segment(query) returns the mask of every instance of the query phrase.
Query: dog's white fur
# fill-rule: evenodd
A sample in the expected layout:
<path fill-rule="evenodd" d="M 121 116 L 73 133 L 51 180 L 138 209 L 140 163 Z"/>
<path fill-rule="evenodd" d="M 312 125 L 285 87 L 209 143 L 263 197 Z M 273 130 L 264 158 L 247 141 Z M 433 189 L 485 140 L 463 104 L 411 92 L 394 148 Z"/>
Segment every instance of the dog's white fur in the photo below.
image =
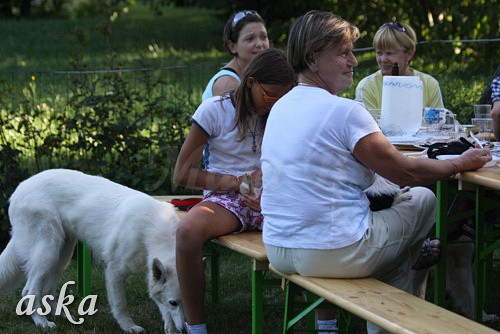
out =
<path fill-rule="evenodd" d="M 451 309 L 455 312 L 464 316 L 470 319 L 474 319 L 474 294 L 475 290 L 473 280 L 473 271 L 474 245 L 471 238 L 464 235 L 459 238 L 457 243 L 448 243 L 447 267 L 446 284 L 447 295 Z M 492 322 L 500 319 L 496 314 L 488 314 L 483 309 L 482 316 L 482 322 Z"/>
<path fill-rule="evenodd" d="M 394 196 L 394 200 L 392 206 L 396 205 L 401 202 L 411 199 L 411 194 L 409 193 L 410 187 L 406 187 L 400 188 L 399 186 L 392 182 L 377 174 L 374 174 L 373 183 L 366 189 L 363 191 L 370 197 L 375 197 L 381 195 L 385 195 Z"/>
<path fill-rule="evenodd" d="M 181 332 L 184 321 L 175 261 L 175 235 L 179 220 L 174 208 L 171 204 L 158 201 L 145 194 L 110 181 L 102 177 L 88 175 L 77 171 L 60 169 L 43 171 L 20 184 L 10 198 L 9 215 L 12 226 L 12 238 L 0 256 L 0 294 L 9 292 L 25 279 L 26 283 L 21 296 L 36 295 L 34 309 L 40 307 L 41 298 L 45 295 L 55 295 L 57 281 L 70 262 L 77 240 L 86 241 L 96 259 L 101 261 L 104 266 L 108 301 L 113 315 L 123 331 L 131 333 L 143 332 L 143 328 L 135 324 L 128 312 L 124 285 L 127 276 L 132 273 L 147 273 L 149 295 L 156 302 L 164 321 L 165 333 Z M 56 326 L 45 317 L 34 312 L 32 318 L 36 325 L 46 328 Z"/>

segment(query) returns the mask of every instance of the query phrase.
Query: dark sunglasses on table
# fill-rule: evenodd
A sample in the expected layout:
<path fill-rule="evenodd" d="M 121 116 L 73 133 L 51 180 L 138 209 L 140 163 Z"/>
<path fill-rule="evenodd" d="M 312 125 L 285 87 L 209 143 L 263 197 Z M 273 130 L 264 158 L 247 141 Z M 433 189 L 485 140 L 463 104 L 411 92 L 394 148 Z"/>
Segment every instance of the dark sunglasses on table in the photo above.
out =
<path fill-rule="evenodd" d="M 404 33 L 407 30 L 398 22 L 386 22 L 388 23 L 384 23 L 379 29 L 381 29 L 385 27 L 389 26 L 394 29 L 396 30 Z"/>
<path fill-rule="evenodd" d="M 233 18 L 232 23 L 232 28 L 234 28 L 239 21 L 248 15 L 254 15 L 258 17 L 260 17 L 260 16 L 256 11 L 250 10 L 244 10 L 246 11 L 241 11 L 236 13 Z"/>
<path fill-rule="evenodd" d="M 276 102 L 279 98 L 277 97 L 273 97 L 269 96 L 267 92 L 265 90 L 257 80 L 255 80 L 263 96 L 264 101 L 268 103 L 272 103 Z"/>

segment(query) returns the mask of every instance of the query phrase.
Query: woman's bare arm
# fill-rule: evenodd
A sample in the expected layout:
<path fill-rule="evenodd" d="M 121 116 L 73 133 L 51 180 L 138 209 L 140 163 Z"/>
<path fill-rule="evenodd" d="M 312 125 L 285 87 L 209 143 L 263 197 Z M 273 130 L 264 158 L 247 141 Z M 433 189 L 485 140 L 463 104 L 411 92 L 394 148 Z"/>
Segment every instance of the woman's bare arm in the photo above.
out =
<path fill-rule="evenodd" d="M 380 133 L 372 133 L 359 140 L 354 150 L 354 155 L 360 162 L 380 175 L 397 184 L 403 186 L 409 186 L 430 184 L 437 180 L 447 178 L 459 172 L 481 168 L 486 163 L 492 159 L 489 149 L 481 149 L 477 148 L 469 150 L 459 157 L 455 159 L 445 160 L 440 160 L 423 158 L 408 158 L 404 156 Z"/>
<path fill-rule="evenodd" d="M 220 190 L 229 191 L 239 191 L 240 180 L 237 176 L 225 175 L 210 173 L 200 168 L 200 164 L 203 150 L 208 140 L 208 136 L 198 125 L 193 124 L 187 137 L 180 150 L 175 166 L 173 180 L 174 184 L 195 189 Z"/>

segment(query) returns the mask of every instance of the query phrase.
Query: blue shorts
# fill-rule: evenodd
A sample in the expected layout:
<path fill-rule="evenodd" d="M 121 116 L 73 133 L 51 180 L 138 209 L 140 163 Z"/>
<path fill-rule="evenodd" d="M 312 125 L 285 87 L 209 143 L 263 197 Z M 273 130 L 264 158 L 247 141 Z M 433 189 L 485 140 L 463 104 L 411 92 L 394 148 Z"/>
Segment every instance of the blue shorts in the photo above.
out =
<path fill-rule="evenodd" d="M 203 201 L 211 202 L 215 203 L 231 212 L 240 220 L 242 227 L 238 233 L 249 230 L 262 230 L 263 220 L 263 215 L 259 212 L 257 212 L 248 207 L 244 202 L 244 198 L 241 194 L 234 192 L 212 192 L 204 196 Z"/>

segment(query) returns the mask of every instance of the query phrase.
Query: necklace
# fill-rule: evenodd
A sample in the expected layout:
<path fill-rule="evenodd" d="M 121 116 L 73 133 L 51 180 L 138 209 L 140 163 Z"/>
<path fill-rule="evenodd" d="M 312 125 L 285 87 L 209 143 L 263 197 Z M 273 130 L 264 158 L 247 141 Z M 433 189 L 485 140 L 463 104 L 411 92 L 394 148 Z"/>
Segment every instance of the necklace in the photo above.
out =
<path fill-rule="evenodd" d="M 259 123 L 259 117 L 257 117 L 255 122 L 253 132 L 251 128 L 249 130 L 252 136 L 252 150 L 254 154 L 256 154 L 258 146 L 257 147 L 256 139 L 256 135 L 257 127 Z"/>

